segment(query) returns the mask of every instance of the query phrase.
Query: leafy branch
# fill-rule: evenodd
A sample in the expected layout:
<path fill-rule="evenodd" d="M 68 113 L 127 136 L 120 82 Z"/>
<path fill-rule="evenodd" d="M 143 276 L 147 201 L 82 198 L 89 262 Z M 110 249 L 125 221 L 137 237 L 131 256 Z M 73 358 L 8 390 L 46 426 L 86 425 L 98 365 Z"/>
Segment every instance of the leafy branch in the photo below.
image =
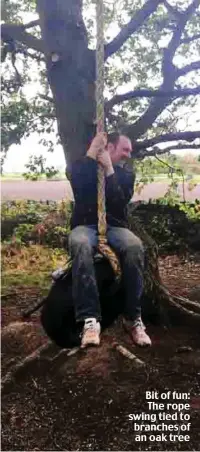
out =
<path fill-rule="evenodd" d="M 109 43 L 105 46 L 105 60 L 110 56 L 116 52 L 132 34 L 136 32 L 156 9 L 161 2 L 162 4 L 162 1 L 158 0 L 148 0 L 141 9 L 137 11 L 134 17 L 126 24 L 115 38 Z"/>
<path fill-rule="evenodd" d="M 175 67 L 173 63 L 173 59 L 177 49 L 180 45 L 181 39 L 182 34 L 191 16 L 196 10 L 200 3 L 199 0 L 193 0 L 186 10 L 179 15 L 176 20 L 176 26 L 173 32 L 171 40 L 169 42 L 168 47 L 163 50 L 162 70 L 163 82 L 159 89 L 162 91 L 173 91 L 175 83 L 178 77 L 183 75 L 184 68 L 179 70 Z M 135 123 L 124 126 L 123 133 L 125 133 L 133 140 L 137 139 L 145 133 L 152 125 L 156 119 L 167 105 L 171 103 L 172 97 L 167 97 L 153 98 L 149 106 L 145 112 Z M 186 71 L 190 70 L 188 66 Z"/>
<path fill-rule="evenodd" d="M 173 141 L 184 140 L 187 142 L 192 142 L 197 139 L 200 138 L 200 131 L 187 131 L 185 132 L 179 132 L 163 134 L 153 138 L 141 141 L 133 141 L 135 151 L 139 154 L 142 150 L 148 153 L 149 152 L 145 150 L 149 147 L 152 147 L 159 143 Z M 199 144 L 193 146 L 200 146 Z"/>

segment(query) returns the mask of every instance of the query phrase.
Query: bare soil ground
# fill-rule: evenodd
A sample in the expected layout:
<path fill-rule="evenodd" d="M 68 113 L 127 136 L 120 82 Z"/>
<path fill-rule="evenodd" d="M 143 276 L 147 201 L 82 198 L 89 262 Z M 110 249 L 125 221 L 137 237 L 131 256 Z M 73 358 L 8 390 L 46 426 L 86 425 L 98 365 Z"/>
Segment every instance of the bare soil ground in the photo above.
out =
<path fill-rule="evenodd" d="M 54 361 L 49 360 L 58 352 L 58 348 L 53 345 L 49 348 L 48 353 L 44 353 L 40 359 L 32 363 L 2 390 L 2 451 L 107 450 L 199 450 L 200 438 L 200 348 L 199 331 L 185 325 L 174 326 L 167 330 L 159 326 L 149 326 L 148 330 L 152 338 L 153 346 L 149 349 L 139 349 L 134 347 L 119 322 L 103 334 L 101 346 L 97 349 L 89 349 L 68 358 L 64 353 Z M 135 442 L 135 434 L 132 421 L 127 418 L 130 413 L 148 412 L 144 392 L 154 390 L 162 392 L 175 390 L 179 392 L 191 394 L 190 404 L 191 426 L 189 442 L 150 441 L 144 442 Z M 12 292 L 2 299 L 2 378 L 18 362 L 40 346 L 48 341 L 40 326 L 38 314 L 34 315 L 30 323 L 20 323 L 20 315 L 22 310 L 35 301 L 38 295 L 36 289 L 23 289 Z M 160 259 L 160 269 L 165 284 L 175 293 L 187 296 L 193 288 L 200 283 L 200 256 L 196 254 L 182 258 L 177 256 L 168 256 Z M 145 367 L 137 368 L 134 363 L 121 355 L 113 345 L 117 342 L 125 346 L 145 362 Z"/>

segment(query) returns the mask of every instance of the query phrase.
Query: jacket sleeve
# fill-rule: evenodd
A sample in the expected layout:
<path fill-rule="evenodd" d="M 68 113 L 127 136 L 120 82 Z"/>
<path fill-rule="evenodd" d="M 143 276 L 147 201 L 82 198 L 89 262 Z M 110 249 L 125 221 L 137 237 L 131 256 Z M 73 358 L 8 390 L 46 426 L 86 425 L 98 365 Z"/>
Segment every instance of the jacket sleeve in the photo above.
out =
<path fill-rule="evenodd" d="M 94 189 L 94 184 L 95 176 L 97 169 L 97 162 L 91 158 L 86 156 L 72 164 L 71 173 L 71 184 L 74 196 L 76 202 L 80 203 L 81 202 L 85 203 L 88 198 L 91 200 L 91 196 L 95 196 Z"/>
<path fill-rule="evenodd" d="M 119 176 L 115 173 L 111 175 L 106 178 L 106 191 L 108 202 L 110 203 L 117 208 L 121 206 L 125 207 L 131 199 L 133 195 L 135 178 L 135 175 L 132 170 L 125 170 L 123 175 L 123 179 L 119 180 Z"/>

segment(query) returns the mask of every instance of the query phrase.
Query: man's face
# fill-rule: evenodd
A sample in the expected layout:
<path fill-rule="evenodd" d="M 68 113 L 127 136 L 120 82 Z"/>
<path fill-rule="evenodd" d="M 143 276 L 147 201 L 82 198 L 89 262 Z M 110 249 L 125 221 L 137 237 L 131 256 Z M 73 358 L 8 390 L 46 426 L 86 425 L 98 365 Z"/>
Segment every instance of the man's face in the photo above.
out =
<path fill-rule="evenodd" d="M 129 159 L 131 156 L 132 149 L 132 145 L 130 140 L 128 137 L 121 135 L 117 144 L 118 145 L 113 145 L 112 143 L 108 143 L 108 144 L 107 148 L 110 154 L 111 159 L 113 164 L 115 164 L 121 161 L 125 161 Z"/>

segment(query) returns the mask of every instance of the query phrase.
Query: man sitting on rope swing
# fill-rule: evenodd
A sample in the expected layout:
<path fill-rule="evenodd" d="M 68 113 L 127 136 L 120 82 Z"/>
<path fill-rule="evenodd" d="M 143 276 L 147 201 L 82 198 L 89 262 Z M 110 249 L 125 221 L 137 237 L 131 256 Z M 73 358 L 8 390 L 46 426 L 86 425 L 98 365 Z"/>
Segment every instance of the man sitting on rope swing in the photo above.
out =
<path fill-rule="evenodd" d="M 130 157 L 132 150 L 131 142 L 128 137 L 114 133 L 107 136 L 105 133 L 98 133 L 94 138 L 85 157 L 76 162 L 72 165 L 71 182 L 75 200 L 75 205 L 71 223 L 72 229 L 69 238 L 69 251 L 73 259 L 72 270 L 73 292 L 76 322 L 84 322 L 81 343 L 81 348 L 100 344 L 100 332 L 101 312 L 93 258 L 97 248 L 98 238 L 97 195 L 97 169 L 98 163 L 103 166 L 105 174 L 106 210 L 107 228 L 107 242 L 120 258 L 123 276 L 125 291 L 124 311 L 125 323 L 134 343 L 140 346 L 146 346 L 151 345 L 151 339 L 147 334 L 141 318 L 141 297 L 143 290 L 144 251 L 142 243 L 138 237 L 128 230 L 127 215 L 127 206 L 133 194 L 134 173 L 123 165 Z"/>

